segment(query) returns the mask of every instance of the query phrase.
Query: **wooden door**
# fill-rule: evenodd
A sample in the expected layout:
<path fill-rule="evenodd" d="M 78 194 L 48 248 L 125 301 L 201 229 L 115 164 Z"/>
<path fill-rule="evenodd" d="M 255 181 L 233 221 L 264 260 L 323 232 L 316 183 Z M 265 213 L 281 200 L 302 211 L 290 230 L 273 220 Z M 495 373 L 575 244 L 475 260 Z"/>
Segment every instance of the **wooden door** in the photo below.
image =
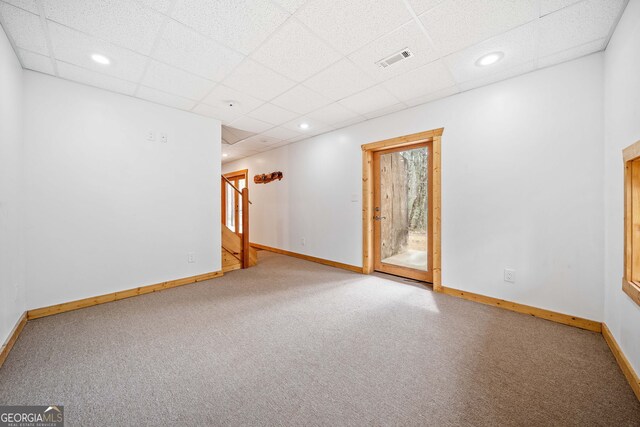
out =
<path fill-rule="evenodd" d="M 374 232 L 374 270 L 423 281 L 432 282 L 433 274 L 432 246 L 433 242 L 433 221 L 430 214 L 429 204 L 432 197 L 432 142 L 422 142 L 417 144 L 373 152 Z"/>

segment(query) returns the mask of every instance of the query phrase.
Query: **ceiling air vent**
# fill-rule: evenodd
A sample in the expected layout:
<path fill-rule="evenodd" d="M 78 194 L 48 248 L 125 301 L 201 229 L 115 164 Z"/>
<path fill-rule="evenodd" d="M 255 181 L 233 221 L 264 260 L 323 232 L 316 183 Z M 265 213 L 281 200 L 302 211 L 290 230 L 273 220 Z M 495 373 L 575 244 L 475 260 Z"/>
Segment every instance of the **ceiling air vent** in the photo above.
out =
<path fill-rule="evenodd" d="M 408 48 L 387 57 L 375 63 L 384 69 L 402 60 L 412 57 L 413 54 Z"/>

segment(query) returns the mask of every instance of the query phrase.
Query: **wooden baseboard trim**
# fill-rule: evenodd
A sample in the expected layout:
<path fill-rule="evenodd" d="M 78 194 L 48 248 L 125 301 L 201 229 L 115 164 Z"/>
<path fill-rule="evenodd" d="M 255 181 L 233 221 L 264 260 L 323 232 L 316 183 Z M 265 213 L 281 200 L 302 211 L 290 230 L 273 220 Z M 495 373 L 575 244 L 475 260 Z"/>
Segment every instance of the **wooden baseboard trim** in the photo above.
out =
<path fill-rule="evenodd" d="M 602 334 L 604 338 L 615 358 L 621 370 L 629 383 L 637 398 L 640 402 L 640 378 L 633 368 L 629 361 L 624 354 L 618 344 L 613 335 L 605 323 L 602 323 Z"/>
<path fill-rule="evenodd" d="M 242 267 L 239 263 L 238 265 L 228 266 L 230 267 L 224 267 L 222 271 L 225 274 L 229 272 L 242 269 Z"/>
<path fill-rule="evenodd" d="M 107 294 L 64 303 L 36 309 L 28 310 L 27 315 L 28 320 L 30 320 L 96 305 L 115 301 L 131 297 L 150 293 L 172 288 L 198 282 L 212 279 L 223 275 L 223 271 L 219 271 L 168 281 Z"/>
<path fill-rule="evenodd" d="M 351 265 L 315 257 L 293 252 L 268 246 L 255 243 L 251 243 L 250 245 L 255 248 L 293 257 L 325 265 L 343 269 L 359 273 L 363 273 L 363 268 Z"/>
<path fill-rule="evenodd" d="M 484 304 L 494 306 L 521 313 L 530 315 L 555 322 L 596 332 L 602 332 L 601 322 L 582 318 L 565 314 L 508 301 L 447 287 L 442 287 L 441 292 L 445 294 L 465 299 Z"/>
<path fill-rule="evenodd" d="M 7 339 L 0 349 L 0 368 L 1 368 L 18 338 L 23 329 L 27 322 L 27 312 L 24 312 L 20 317 L 17 322 Z"/>

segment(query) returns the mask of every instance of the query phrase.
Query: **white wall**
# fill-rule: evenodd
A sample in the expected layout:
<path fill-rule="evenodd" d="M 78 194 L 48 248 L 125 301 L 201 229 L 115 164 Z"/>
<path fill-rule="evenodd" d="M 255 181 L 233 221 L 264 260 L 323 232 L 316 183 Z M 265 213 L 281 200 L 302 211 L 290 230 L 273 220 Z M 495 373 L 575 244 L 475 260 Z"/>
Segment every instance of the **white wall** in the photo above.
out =
<path fill-rule="evenodd" d="M 636 371 L 640 374 L 640 308 L 621 290 L 621 281 L 623 274 L 623 217 L 623 174 L 622 149 L 640 139 L 640 0 L 630 0 L 605 53 L 605 227 L 605 322 Z"/>
<path fill-rule="evenodd" d="M 0 26 L 0 346 L 6 340 L 25 308 L 25 287 L 23 241 L 21 221 L 23 212 L 22 207 L 23 179 L 22 108 L 23 86 L 21 66 L 2 28 Z"/>
<path fill-rule="evenodd" d="M 25 72 L 26 113 L 25 118 L 25 154 L 27 183 L 26 224 L 27 296 L 30 309 L 213 271 L 221 270 L 220 239 L 220 122 L 163 106 L 32 72 Z M 148 130 L 168 134 L 168 143 L 148 142 L 146 138 Z M 187 263 L 187 252 L 196 252 L 196 263 Z"/>
<path fill-rule="evenodd" d="M 603 242 L 603 162 L 603 54 L 590 56 L 352 126 L 224 165 L 224 172 L 248 167 L 250 175 L 282 170 L 284 180 L 263 185 L 250 184 L 250 197 L 252 201 L 251 240 L 258 243 L 358 266 L 362 265 L 361 196 L 361 144 L 440 127 L 445 127 L 442 145 L 442 213 L 443 285 L 596 320 L 602 320 Z M 503 282 L 504 267 L 516 268 L 516 284 Z M 306 238 L 306 246 L 301 245 L 300 238 Z"/>

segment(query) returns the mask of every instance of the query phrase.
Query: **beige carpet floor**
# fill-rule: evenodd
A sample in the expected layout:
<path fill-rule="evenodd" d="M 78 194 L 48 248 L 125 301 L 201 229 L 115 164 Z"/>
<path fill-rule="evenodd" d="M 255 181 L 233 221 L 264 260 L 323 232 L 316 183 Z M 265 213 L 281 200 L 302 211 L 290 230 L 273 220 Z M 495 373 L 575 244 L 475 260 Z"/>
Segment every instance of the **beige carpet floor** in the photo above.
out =
<path fill-rule="evenodd" d="M 537 426 L 640 425 L 640 406 L 600 334 L 590 332 L 432 292 L 426 287 L 383 276 L 365 276 L 280 255 L 260 251 L 260 265 L 213 280 L 40 319 L 29 322 L 0 372 L 0 404 L 64 404 L 68 426 L 173 425 L 314 425 Z"/>

